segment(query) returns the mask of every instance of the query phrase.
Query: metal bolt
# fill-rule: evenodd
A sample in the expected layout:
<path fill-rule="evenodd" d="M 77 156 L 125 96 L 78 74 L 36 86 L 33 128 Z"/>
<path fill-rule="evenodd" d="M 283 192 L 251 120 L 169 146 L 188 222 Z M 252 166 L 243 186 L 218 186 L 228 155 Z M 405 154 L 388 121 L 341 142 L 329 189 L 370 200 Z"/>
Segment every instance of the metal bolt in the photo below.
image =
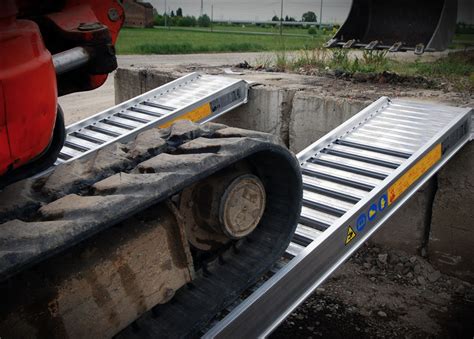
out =
<path fill-rule="evenodd" d="M 120 16 L 119 11 L 115 8 L 110 8 L 108 11 L 108 18 L 113 22 L 119 20 Z"/>

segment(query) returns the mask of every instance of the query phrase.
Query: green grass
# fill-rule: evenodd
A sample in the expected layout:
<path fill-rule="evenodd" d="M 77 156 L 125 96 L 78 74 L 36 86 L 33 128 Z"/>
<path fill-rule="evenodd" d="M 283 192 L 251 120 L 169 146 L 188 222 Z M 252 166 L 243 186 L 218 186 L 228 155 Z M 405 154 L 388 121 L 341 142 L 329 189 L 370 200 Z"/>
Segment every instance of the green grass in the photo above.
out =
<path fill-rule="evenodd" d="M 279 33 L 279 25 L 271 26 L 263 26 L 265 27 L 254 25 L 229 25 L 217 24 L 219 25 L 214 25 L 214 29 L 226 30 L 239 31 L 265 32 Z M 307 33 L 308 28 L 293 27 L 283 26 L 283 33 Z"/>
<path fill-rule="evenodd" d="M 231 31 L 240 32 L 250 32 L 267 33 L 280 34 L 280 27 L 277 25 L 274 26 L 272 25 L 259 26 L 255 25 L 230 25 L 218 24 L 213 26 L 213 30 Z M 283 34 L 287 34 L 306 35 L 308 34 L 308 27 L 301 27 L 283 26 Z M 324 31 L 319 31 L 318 29 L 318 33 L 323 35 L 328 34 Z"/>
<path fill-rule="evenodd" d="M 264 34 L 269 35 L 280 35 L 279 28 L 263 27 L 251 26 L 253 27 L 226 26 L 202 27 L 178 27 L 178 26 L 169 28 L 162 26 L 155 26 L 155 29 L 179 31 L 188 31 L 216 33 L 230 33 L 250 35 L 260 35 Z M 307 29 L 291 29 L 285 28 L 282 33 L 283 35 L 294 36 L 308 37 L 309 34 Z M 325 34 L 322 30 L 320 34 Z"/>
<path fill-rule="evenodd" d="M 199 53 L 222 52 L 236 52 L 294 50 L 319 47 L 327 39 L 328 35 L 304 36 L 284 36 L 253 34 L 230 33 L 208 32 L 184 30 L 172 29 L 173 30 L 157 29 L 141 29 L 123 28 L 120 34 L 116 46 L 117 54 L 182 54 Z"/>
<path fill-rule="evenodd" d="M 279 33 L 279 26 L 265 26 L 265 27 L 254 25 L 234 25 L 214 24 L 213 29 L 216 30 L 230 31 L 241 32 L 252 32 L 271 33 L 275 33 L 275 34 Z M 290 27 L 283 27 L 283 33 L 298 34 L 307 34 L 307 29 Z M 211 28 L 206 28 L 209 29 Z"/>
<path fill-rule="evenodd" d="M 465 41 L 469 42 L 474 43 L 474 34 L 456 34 L 454 38 L 454 41 Z"/>
<path fill-rule="evenodd" d="M 239 32 L 244 33 L 265 33 L 280 34 L 280 29 L 279 25 L 259 25 L 251 24 L 239 25 L 231 24 L 233 25 L 225 24 L 214 24 L 212 28 L 213 31 Z M 283 34 L 296 35 L 305 35 L 309 34 L 309 27 L 295 26 L 283 26 Z M 186 30 L 207 31 L 211 31 L 211 27 L 184 27 L 174 26 L 170 28 L 173 30 Z M 315 28 L 312 29 L 317 31 L 317 35 L 324 35 L 333 34 L 335 31 L 323 29 L 324 30 L 319 30 Z M 160 29 L 166 29 L 162 26 L 156 27 Z"/>
<path fill-rule="evenodd" d="M 407 74 L 413 74 L 422 75 L 430 77 L 460 77 L 464 76 L 467 77 L 474 74 L 474 54 L 466 52 L 450 53 L 447 57 L 439 59 L 433 62 L 423 62 L 417 61 L 410 63 L 397 63 L 396 68 L 400 71 L 402 71 Z"/>
<path fill-rule="evenodd" d="M 431 79 L 446 81 L 452 84 L 456 90 L 460 91 L 474 93 L 474 52 L 465 51 L 465 52 L 452 53 L 445 57 L 432 62 L 422 62 L 418 61 L 407 63 L 398 62 L 398 63 L 391 62 L 390 64 L 393 71 L 403 74 L 416 76 L 419 75 Z"/>
<path fill-rule="evenodd" d="M 449 47 L 453 49 L 463 49 L 467 47 L 473 47 L 474 45 L 474 34 L 458 34 L 460 33 L 456 34 L 452 42 Z"/>

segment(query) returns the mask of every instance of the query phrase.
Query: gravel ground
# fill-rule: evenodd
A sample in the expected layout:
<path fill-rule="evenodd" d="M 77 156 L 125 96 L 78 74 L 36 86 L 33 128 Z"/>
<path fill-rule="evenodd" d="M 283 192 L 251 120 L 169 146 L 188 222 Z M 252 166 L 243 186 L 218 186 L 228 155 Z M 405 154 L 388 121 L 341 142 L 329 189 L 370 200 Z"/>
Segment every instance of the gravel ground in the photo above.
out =
<path fill-rule="evenodd" d="M 390 338 L 394 337 L 413 338 L 474 338 L 474 288 L 472 284 L 443 274 L 433 268 L 427 260 L 419 256 L 410 256 L 403 252 L 372 247 L 364 246 L 308 299 L 272 334 L 271 338 L 315 338 L 319 337 L 338 338 L 348 337 L 357 338 Z"/>

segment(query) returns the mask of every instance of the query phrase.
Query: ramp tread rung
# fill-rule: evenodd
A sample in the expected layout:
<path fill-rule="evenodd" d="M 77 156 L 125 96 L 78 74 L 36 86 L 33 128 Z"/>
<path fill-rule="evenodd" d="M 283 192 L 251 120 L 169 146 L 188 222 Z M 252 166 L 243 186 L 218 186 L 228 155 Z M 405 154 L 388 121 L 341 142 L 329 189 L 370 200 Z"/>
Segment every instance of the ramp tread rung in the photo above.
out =
<path fill-rule="evenodd" d="M 376 138 L 372 138 L 364 136 L 362 138 L 361 136 L 357 137 L 352 135 L 347 135 L 349 136 L 344 137 L 344 141 L 350 142 L 354 145 L 360 145 L 368 147 L 375 149 L 383 150 L 389 154 L 388 152 L 394 152 L 392 154 L 412 154 L 416 151 L 416 147 L 408 147 L 405 145 L 400 145 L 396 143 L 391 143 L 385 142 Z"/>
<path fill-rule="evenodd" d="M 286 250 L 285 256 L 289 257 L 290 259 L 297 256 L 305 247 L 291 241 L 287 249 Z"/>
<path fill-rule="evenodd" d="M 107 118 L 108 121 L 112 121 L 124 126 L 128 126 L 128 129 L 132 129 L 140 127 L 145 123 L 147 123 L 142 120 L 136 119 L 128 119 L 118 114 L 117 115 L 111 116 Z"/>
<path fill-rule="evenodd" d="M 353 153 L 348 153 L 344 151 L 340 150 L 332 149 L 326 149 L 322 151 L 327 154 L 333 155 L 339 157 L 355 160 L 376 165 L 393 169 L 396 169 L 399 165 L 383 160 L 381 160 L 364 156 L 361 154 L 358 155 Z"/>
<path fill-rule="evenodd" d="M 302 173 L 309 176 L 320 179 L 336 183 L 341 185 L 346 186 L 365 191 L 371 191 L 376 185 L 371 181 L 380 181 L 380 180 L 370 177 L 365 176 L 355 173 L 339 169 L 333 167 L 325 166 L 321 164 L 307 163 L 302 168 Z"/>
<path fill-rule="evenodd" d="M 398 157 L 402 158 L 407 159 L 413 154 L 401 151 L 395 150 L 386 145 L 381 144 L 381 147 L 376 146 L 372 145 L 368 145 L 360 142 L 356 139 L 354 142 L 347 140 L 340 139 L 335 142 L 338 144 L 362 149 L 363 150 L 373 151 L 374 152 Z"/>
<path fill-rule="evenodd" d="M 318 158 L 310 160 L 312 163 L 330 167 L 341 170 L 351 172 L 365 176 L 370 177 L 377 179 L 383 180 L 390 173 L 381 173 L 381 171 L 376 171 L 367 166 L 363 166 L 354 160 L 338 157 L 338 159 L 324 157 L 322 153 Z"/>
<path fill-rule="evenodd" d="M 331 181 L 326 180 L 308 176 L 303 173 L 303 185 L 304 189 L 318 193 L 326 195 L 352 203 L 356 203 L 365 196 L 366 191 L 365 191 L 348 186 L 339 184 Z"/>
<path fill-rule="evenodd" d="M 100 131 L 94 130 L 94 126 L 87 126 L 87 127 L 74 133 L 77 133 L 86 138 L 91 138 L 91 140 L 95 140 L 100 141 L 103 143 L 108 142 L 114 139 L 116 135 L 111 135 L 107 133 L 103 133 Z"/>
<path fill-rule="evenodd" d="M 350 154 L 357 155 L 368 158 L 378 160 L 392 164 L 398 167 L 406 159 L 399 157 L 385 154 L 378 152 L 371 151 L 338 144 L 332 144 L 329 149 L 338 151 Z"/>
<path fill-rule="evenodd" d="M 337 216 L 341 216 L 347 212 L 348 210 L 352 208 L 353 204 L 334 198 L 325 195 L 312 192 L 308 191 L 303 191 L 303 204 L 307 204 L 317 206 L 324 211 Z"/>

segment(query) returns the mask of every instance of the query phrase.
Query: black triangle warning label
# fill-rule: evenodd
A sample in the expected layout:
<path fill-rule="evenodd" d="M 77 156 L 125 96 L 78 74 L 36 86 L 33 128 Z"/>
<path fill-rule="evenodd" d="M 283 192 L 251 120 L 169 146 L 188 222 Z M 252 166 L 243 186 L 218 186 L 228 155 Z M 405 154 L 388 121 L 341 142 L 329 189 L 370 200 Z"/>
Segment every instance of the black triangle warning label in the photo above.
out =
<path fill-rule="evenodd" d="M 346 240 L 345 241 L 345 245 L 349 244 L 356 236 L 356 234 L 352 228 L 353 227 L 349 226 L 347 232 Z"/>

